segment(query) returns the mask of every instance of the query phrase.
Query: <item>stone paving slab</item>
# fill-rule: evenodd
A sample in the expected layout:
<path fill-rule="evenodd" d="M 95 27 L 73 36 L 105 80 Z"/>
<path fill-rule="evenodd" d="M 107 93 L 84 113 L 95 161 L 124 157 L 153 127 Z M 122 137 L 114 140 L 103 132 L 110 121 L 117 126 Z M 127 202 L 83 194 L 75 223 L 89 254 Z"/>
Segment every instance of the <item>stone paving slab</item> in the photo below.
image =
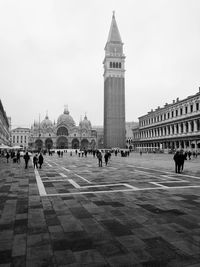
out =
<path fill-rule="evenodd" d="M 5 159 L 0 158 L 0 266 L 121 266 L 146 266 L 150 267 L 181 266 L 200 266 L 200 163 L 199 157 L 186 162 L 184 173 L 179 175 L 174 173 L 174 164 L 171 155 L 143 154 L 141 158 L 138 154 L 133 154 L 128 158 L 112 157 L 107 167 L 103 164 L 102 168 L 98 168 L 97 159 L 90 155 L 86 158 L 80 158 L 64 154 L 64 158 L 59 158 L 55 155 L 51 157 L 46 156 L 43 168 L 38 170 L 40 185 L 36 178 L 36 174 L 31 163 L 28 169 L 24 169 L 24 161 L 19 164 L 7 163 Z M 40 194 L 40 186 L 44 188 L 45 195 Z"/>

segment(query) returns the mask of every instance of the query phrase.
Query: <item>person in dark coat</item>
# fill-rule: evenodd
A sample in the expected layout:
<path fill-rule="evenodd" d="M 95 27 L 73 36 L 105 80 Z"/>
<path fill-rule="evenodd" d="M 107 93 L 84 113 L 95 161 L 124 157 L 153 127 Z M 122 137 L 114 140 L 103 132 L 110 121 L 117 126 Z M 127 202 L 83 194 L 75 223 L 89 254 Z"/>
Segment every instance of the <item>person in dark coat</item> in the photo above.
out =
<path fill-rule="evenodd" d="M 102 167 L 102 153 L 99 151 L 97 155 L 99 166 L 100 167 Z"/>
<path fill-rule="evenodd" d="M 25 155 L 24 154 L 25 165 L 25 169 L 27 169 L 28 168 L 28 164 L 30 157 L 27 151 Z"/>
<path fill-rule="evenodd" d="M 18 151 L 16 156 L 17 160 L 17 163 L 20 163 L 20 151 Z"/>
<path fill-rule="evenodd" d="M 10 156 L 8 152 L 6 152 L 6 154 L 7 164 L 9 162 L 9 158 Z"/>
<path fill-rule="evenodd" d="M 180 153 L 181 152 L 177 151 L 174 156 L 173 159 L 175 162 L 175 171 L 176 173 L 180 173 L 181 163 L 181 158 Z"/>
<path fill-rule="evenodd" d="M 44 161 L 44 159 L 42 153 L 40 153 L 38 159 L 39 166 L 40 170 Z"/>
<path fill-rule="evenodd" d="M 183 172 L 184 166 L 185 156 L 183 151 L 181 149 L 180 154 L 180 172 Z"/>
<path fill-rule="evenodd" d="M 188 157 L 190 161 L 191 159 L 191 154 L 192 154 L 190 150 L 188 153 Z"/>
<path fill-rule="evenodd" d="M 108 161 L 109 155 L 107 151 L 104 156 L 106 167 L 108 163 Z"/>
<path fill-rule="evenodd" d="M 36 153 L 33 158 L 33 166 L 35 168 L 33 169 L 38 168 L 38 156 Z"/>

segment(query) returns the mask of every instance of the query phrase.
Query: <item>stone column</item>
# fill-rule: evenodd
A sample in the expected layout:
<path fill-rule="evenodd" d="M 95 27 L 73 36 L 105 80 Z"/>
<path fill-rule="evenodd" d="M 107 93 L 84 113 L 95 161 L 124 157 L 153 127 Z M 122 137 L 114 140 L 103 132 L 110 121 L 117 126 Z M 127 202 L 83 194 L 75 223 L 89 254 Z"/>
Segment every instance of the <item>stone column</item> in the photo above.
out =
<path fill-rule="evenodd" d="M 188 124 L 188 132 L 191 133 L 191 121 L 189 121 Z"/>
<path fill-rule="evenodd" d="M 175 151 L 177 149 L 177 145 L 175 140 L 174 145 Z"/>
<path fill-rule="evenodd" d="M 181 149 L 181 141 L 179 141 L 179 149 Z"/>
<path fill-rule="evenodd" d="M 174 135 L 178 134 L 177 133 L 176 124 L 174 124 Z"/>
<path fill-rule="evenodd" d="M 186 133 L 186 123 L 184 121 L 183 126 L 183 133 Z"/>
<path fill-rule="evenodd" d="M 166 126 L 166 135 L 169 135 L 168 126 Z"/>
<path fill-rule="evenodd" d="M 194 123 L 194 132 L 197 132 L 197 120 L 195 118 Z M 196 105 L 195 104 L 195 106 L 196 106 Z"/>
<path fill-rule="evenodd" d="M 178 131 L 180 135 L 181 133 L 181 124 L 179 122 L 178 127 Z"/>
<path fill-rule="evenodd" d="M 172 129 L 172 125 L 170 125 L 170 135 L 173 135 Z"/>

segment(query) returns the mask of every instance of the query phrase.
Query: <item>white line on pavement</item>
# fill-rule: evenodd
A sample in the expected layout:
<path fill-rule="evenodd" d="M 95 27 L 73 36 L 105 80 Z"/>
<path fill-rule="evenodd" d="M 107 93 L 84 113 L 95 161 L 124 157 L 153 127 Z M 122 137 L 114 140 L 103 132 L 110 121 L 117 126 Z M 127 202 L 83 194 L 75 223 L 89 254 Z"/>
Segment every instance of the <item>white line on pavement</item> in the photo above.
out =
<path fill-rule="evenodd" d="M 67 180 L 76 188 L 80 188 L 80 187 L 76 182 L 71 179 Z"/>
<path fill-rule="evenodd" d="M 39 174 L 38 170 L 36 169 L 34 169 L 35 174 L 38 188 L 40 196 L 46 196 L 47 195 L 45 190 L 44 185 Z"/>
<path fill-rule="evenodd" d="M 63 169 L 69 172 L 70 172 L 70 170 L 64 167 L 60 167 Z"/>
<path fill-rule="evenodd" d="M 50 167 L 52 167 L 52 165 L 47 162 L 45 163 Z"/>
<path fill-rule="evenodd" d="M 62 173 L 58 173 L 61 175 L 59 176 L 66 177 L 68 176 Z"/>
<path fill-rule="evenodd" d="M 139 168 L 144 169 L 151 170 L 163 173 L 166 173 L 172 175 L 177 175 L 177 174 L 170 172 L 162 170 L 158 170 L 156 169 L 143 167 L 132 165 L 127 165 L 128 167 Z M 181 173 L 182 174 L 178 174 L 179 176 L 183 176 L 192 178 L 200 180 L 200 177 L 198 177 L 194 176 Z M 120 164 L 119 162 L 118 164 Z"/>
<path fill-rule="evenodd" d="M 94 191 L 78 192 L 64 193 L 54 194 L 50 194 L 46 195 L 49 197 L 60 196 L 74 195 L 87 194 L 93 194 L 110 193 L 125 192 L 123 193 L 130 192 L 144 191 L 155 190 L 166 190 L 181 189 L 198 188 L 200 188 L 200 186 L 179 186 L 175 187 L 161 187 L 143 188 L 139 188 L 135 190 L 136 189 L 124 189 L 108 191 Z"/>
<path fill-rule="evenodd" d="M 92 183 L 85 178 L 79 175 L 74 173 L 74 175 L 75 175 L 88 183 L 90 183 L 90 184 Z"/>
<path fill-rule="evenodd" d="M 43 179 L 43 183 L 54 182 L 65 182 L 69 180 L 67 179 L 59 179 L 57 180 L 46 180 L 44 181 Z"/>
<path fill-rule="evenodd" d="M 169 188 L 168 187 L 163 185 L 156 182 L 148 182 L 150 183 L 157 186 L 165 188 Z"/>

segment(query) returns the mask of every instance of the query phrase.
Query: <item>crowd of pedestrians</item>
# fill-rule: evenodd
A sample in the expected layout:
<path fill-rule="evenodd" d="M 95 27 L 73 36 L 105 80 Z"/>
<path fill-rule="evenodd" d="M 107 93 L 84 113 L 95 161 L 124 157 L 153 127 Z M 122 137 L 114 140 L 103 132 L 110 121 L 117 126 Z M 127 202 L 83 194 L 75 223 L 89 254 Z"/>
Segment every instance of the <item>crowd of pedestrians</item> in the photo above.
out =
<path fill-rule="evenodd" d="M 21 151 L 21 153 L 18 149 L 18 151 L 5 151 L 0 153 L 0 156 L 2 156 L 6 158 L 6 162 L 9 163 L 11 160 L 11 162 L 20 164 L 21 162 L 21 156 L 24 159 L 25 169 L 27 169 L 29 165 L 30 157 L 31 159 L 30 155 L 32 155 L 31 153 L 27 151 L 25 152 Z M 33 166 L 34 168 L 38 168 L 38 164 L 40 169 L 42 168 L 42 165 L 44 161 L 44 158 L 41 152 L 40 153 L 36 153 L 33 157 Z"/>
<path fill-rule="evenodd" d="M 74 150 L 70 150 L 69 153 L 70 156 L 73 156 L 73 152 L 77 157 L 87 157 L 88 154 L 92 154 L 93 158 L 97 158 L 97 163 L 99 167 L 103 167 L 103 160 L 104 158 L 105 166 L 107 166 L 111 158 L 112 153 L 116 156 L 120 153 L 121 157 L 125 157 L 129 156 L 130 151 L 126 150 L 113 150 L 115 151 L 107 150 L 100 150 L 84 149 L 82 150 L 76 149 Z M 179 173 L 183 172 L 184 168 L 184 164 L 185 160 L 191 160 L 192 155 L 196 159 L 198 155 L 197 151 L 187 151 L 179 150 L 174 154 L 173 159 L 175 163 L 175 173 Z M 7 151 L 3 154 L 5 157 L 8 164 L 10 159 L 15 163 L 20 163 L 20 157 L 21 155 L 19 150 L 17 151 Z M 44 158 L 41 152 L 37 153 L 35 153 L 33 157 L 33 165 L 34 169 L 40 168 L 41 170 L 44 159 Z M 59 158 L 63 158 L 63 154 L 68 152 L 66 149 L 64 150 L 48 151 L 48 153 L 51 156 L 56 152 Z M 25 153 L 23 157 L 25 164 L 25 169 L 27 169 L 30 160 L 30 156 L 29 152 L 25 152 Z M 140 151 L 140 155 L 142 155 L 142 151 Z M 47 153 L 44 152 L 44 156 Z"/>

